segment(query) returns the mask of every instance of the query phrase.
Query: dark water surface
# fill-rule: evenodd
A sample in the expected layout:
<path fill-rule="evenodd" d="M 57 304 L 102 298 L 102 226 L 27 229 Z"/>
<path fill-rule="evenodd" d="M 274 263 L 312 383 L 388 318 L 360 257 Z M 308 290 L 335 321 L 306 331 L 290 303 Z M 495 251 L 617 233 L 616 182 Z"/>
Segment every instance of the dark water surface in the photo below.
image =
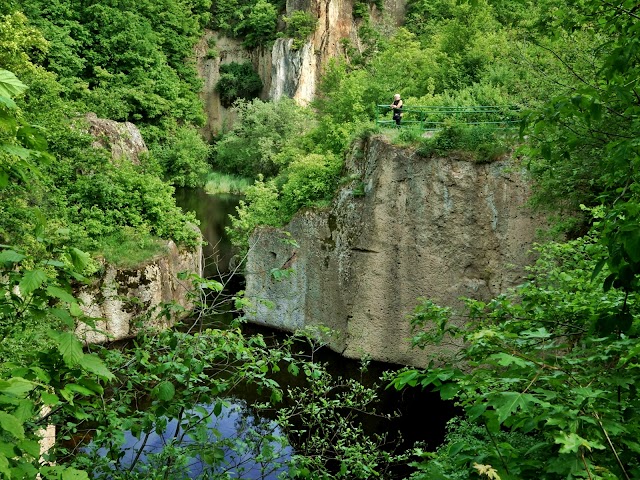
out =
<path fill-rule="evenodd" d="M 220 273 L 228 272 L 229 263 L 233 255 L 233 249 L 224 229 L 230 225 L 229 215 L 234 214 L 241 197 L 237 195 L 225 194 L 209 195 L 202 189 L 177 188 L 175 194 L 176 202 L 184 211 L 193 211 L 200 222 L 199 226 L 203 236 L 207 243 L 203 249 L 204 261 L 204 277 L 209 278 L 214 278 Z"/>

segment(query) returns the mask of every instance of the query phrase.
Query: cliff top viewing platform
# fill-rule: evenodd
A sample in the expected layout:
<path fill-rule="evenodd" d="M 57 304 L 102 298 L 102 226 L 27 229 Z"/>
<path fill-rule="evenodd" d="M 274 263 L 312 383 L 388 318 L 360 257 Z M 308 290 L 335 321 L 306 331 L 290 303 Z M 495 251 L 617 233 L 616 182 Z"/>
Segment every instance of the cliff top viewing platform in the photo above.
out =
<path fill-rule="evenodd" d="M 402 113 L 401 126 L 409 126 L 427 131 L 435 131 L 449 124 L 482 125 L 492 125 L 498 128 L 515 128 L 520 121 L 519 116 L 520 110 L 518 106 L 511 105 L 495 106 L 411 106 L 405 106 L 400 110 Z M 384 127 L 397 128 L 396 122 L 392 118 L 392 107 L 388 105 L 376 105 L 376 124 Z"/>

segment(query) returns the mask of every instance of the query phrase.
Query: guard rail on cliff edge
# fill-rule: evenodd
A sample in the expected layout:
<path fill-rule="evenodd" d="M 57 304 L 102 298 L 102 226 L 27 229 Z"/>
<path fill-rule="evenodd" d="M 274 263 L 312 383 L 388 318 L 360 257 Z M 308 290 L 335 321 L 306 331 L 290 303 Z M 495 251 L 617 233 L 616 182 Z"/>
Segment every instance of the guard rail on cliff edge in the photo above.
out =
<path fill-rule="evenodd" d="M 438 130 L 448 123 L 453 123 L 469 125 L 493 125 L 499 128 L 514 128 L 519 122 L 519 107 L 511 105 L 504 106 L 411 106 L 402 108 L 402 126 L 410 126 L 428 131 Z M 396 123 L 392 119 L 392 108 L 388 105 L 376 105 L 376 124 L 389 127 L 395 127 Z"/>

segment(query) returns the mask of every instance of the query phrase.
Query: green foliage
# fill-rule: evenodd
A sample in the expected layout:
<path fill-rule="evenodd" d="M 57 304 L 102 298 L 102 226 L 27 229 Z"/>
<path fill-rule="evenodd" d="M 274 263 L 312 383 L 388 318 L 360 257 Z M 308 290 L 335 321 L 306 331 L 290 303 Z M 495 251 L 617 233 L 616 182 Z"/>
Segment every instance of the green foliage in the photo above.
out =
<path fill-rule="evenodd" d="M 92 471 L 93 476 L 108 475 L 113 479 L 136 478 L 156 478 L 165 474 L 170 478 L 185 478 L 189 463 L 199 456 L 204 465 L 232 470 L 241 476 L 243 467 L 226 465 L 225 451 L 261 458 L 268 470 L 273 462 L 282 463 L 279 450 L 272 447 L 273 442 L 285 443 L 285 438 L 275 436 L 272 424 L 246 426 L 245 432 L 238 424 L 240 438 L 226 437 L 211 423 L 228 406 L 235 389 L 241 386 L 263 392 L 266 398 L 282 398 L 281 388 L 270 376 L 284 358 L 291 358 L 284 349 L 270 349 L 260 336 L 246 337 L 237 329 L 221 330 L 206 329 L 194 334 L 184 333 L 173 330 L 143 332 L 137 339 L 137 348 L 126 350 L 100 350 L 114 371 L 126 370 L 127 374 L 113 381 L 113 393 L 106 399 L 97 399 L 84 422 L 66 422 L 60 434 L 69 438 L 91 435 L 91 443 L 83 455 L 70 457 L 74 466 Z M 152 434 L 164 431 L 166 435 L 163 448 L 143 458 L 139 455 Z M 139 442 L 129 464 L 121 462 L 121 454 L 127 429 Z M 55 453 L 63 459 L 69 452 L 60 446 Z M 174 418 L 178 425 L 169 431 L 167 423 Z M 206 470 L 200 478 L 208 478 Z"/>
<path fill-rule="evenodd" d="M 174 135 L 169 138 L 167 142 L 153 148 L 154 155 L 162 167 L 167 178 L 172 184 L 182 187 L 195 187 L 202 186 L 204 177 L 209 169 L 207 159 L 209 155 L 209 147 L 195 128 L 187 126 L 178 127 Z"/>
<path fill-rule="evenodd" d="M 110 235 L 123 226 L 141 226 L 141 233 L 148 232 L 167 238 L 172 235 L 184 242 L 194 244 L 197 237 L 188 224 L 192 219 L 183 215 L 175 206 L 171 190 L 161 186 L 151 159 L 139 169 L 122 164 L 122 172 L 110 165 L 106 152 L 91 147 L 92 138 L 84 133 L 80 120 L 70 125 L 68 119 L 84 109 L 84 105 L 62 97 L 70 91 L 41 68 L 31 63 L 27 54 L 38 54 L 47 44 L 20 14 L 1 18 L 0 49 L 7 62 L 23 73 L 24 81 L 30 87 L 15 104 L 5 102 L 7 126 L 6 135 L 0 141 L 7 146 L 0 158 L 6 188 L 0 192 L 0 234 L 5 242 L 20 244 L 25 248 L 42 248 L 36 239 L 46 224 L 48 237 L 60 230 L 74 231 L 65 241 L 83 248 L 96 248 L 105 234 Z M 171 144 L 151 142 L 154 148 L 159 148 L 166 159 L 199 161 L 202 172 L 207 148 L 200 139 L 188 133 L 188 127 L 177 129 L 179 137 Z M 188 165 L 178 165 L 182 168 L 175 173 L 187 179 L 195 176 Z M 142 191 L 145 201 L 129 201 L 129 189 Z M 158 133 L 157 127 L 146 127 L 161 137 L 172 139 L 173 135 Z M 56 15 L 72 15 L 68 10 L 54 8 Z M 84 205 L 76 204 L 69 208 L 69 201 L 87 201 Z M 91 193 L 93 180 L 98 191 L 97 198 Z M 106 212 L 113 207 L 119 208 L 120 212 Z M 109 199 L 111 192 L 120 198 Z"/>
<path fill-rule="evenodd" d="M 267 178 L 277 175 L 281 168 L 285 167 L 302 147 L 300 145 L 306 132 L 310 129 L 312 121 L 308 111 L 296 105 L 293 100 L 285 98 L 274 102 L 264 102 L 256 99 L 251 102 L 239 102 L 235 105 L 239 118 L 230 131 L 217 142 L 214 148 L 215 156 L 213 162 L 214 166 L 223 171 L 255 179 L 259 173 Z"/>
<path fill-rule="evenodd" d="M 243 45 L 248 48 L 254 48 L 260 46 L 267 46 L 276 39 L 277 16 L 278 17 L 276 6 L 267 0 L 256 0 L 246 14 L 234 28 L 234 34 L 243 37 Z"/>
<path fill-rule="evenodd" d="M 238 99 L 251 100 L 259 95 L 263 87 L 262 81 L 249 62 L 243 63 L 232 62 L 228 64 L 224 64 L 220 66 L 220 77 L 215 88 L 219 94 L 222 105 L 228 108 Z"/>
<path fill-rule="evenodd" d="M 485 126 L 477 125 L 467 125 L 451 122 L 445 124 L 443 128 L 435 132 L 432 138 L 420 138 L 420 144 L 418 148 L 418 153 L 426 157 L 437 155 L 446 155 L 455 152 L 467 156 L 479 163 L 491 162 L 502 158 L 511 151 L 517 140 L 517 136 L 514 132 L 490 125 Z"/>
<path fill-rule="evenodd" d="M 317 20 L 313 14 L 309 12 L 301 10 L 294 10 L 290 16 L 282 16 L 286 26 L 283 36 L 293 38 L 292 49 L 297 50 L 303 46 L 304 44 L 315 31 L 317 24 Z"/>
<path fill-rule="evenodd" d="M 10 480 L 28 478 L 63 478 L 88 479 L 87 474 L 67 465 L 46 464 L 41 462 L 38 430 L 51 422 L 49 411 L 54 410 L 67 419 L 85 418 L 87 404 L 82 397 L 86 394 L 101 395 L 104 391 L 103 384 L 115 377 L 98 357 L 83 352 L 81 344 L 69 330 L 74 327 L 75 318 L 83 319 L 78 300 L 72 295 L 71 284 L 85 279 L 83 273 L 89 265 L 89 255 L 74 248 L 51 248 L 50 256 L 34 258 L 19 250 L 4 246 L 0 251 L 0 329 L 2 333 L 0 344 L 0 357 L 3 361 L 0 372 L 0 468 L 3 478 Z"/>
<path fill-rule="evenodd" d="M 281 1 L 268 2 L 263 0 L 214 0 L 212 6 L 212 19 L 213 27 L 231 37 L 239 37 L 244 39 L 243 43 L 245 47 L 250 48 L 269 45 L 277 36 L 277 17 L 278 11 L 283 11 L 285 6 Z"/>
<path fill-rule="evenodd" d="M 319 201 L 327 201 L 331 199 L 337 186 L 338 177 L 342 167 L 342 163 L 336 156 L 328 155 L 311 154 L 295 160 L 287 167 L 280 179 L 284 182 L 281 189 L 281 198 L 284 210 L 290 217 L 301 208 L 315 205 Z"/>
<path fill-rule="evenodd" d="M 573 33 L 558 48 L 558 56 L 566 63 L 570 64 L 571 90 L 552 98 L 541 110 L 529 112 L 527 133 L 531 133 L 533 141 L 526 153 L 531 156 L 531 168 L 537 180 L 538 202 L 561 212 L 568 210 L 578 212 L 580 203 L 591 207 L 602 203 L 608 206 L 615 202 L 638 202 L 637 187 L 640 153 L 636 140 L 640 127 L 636 113 L 638 109 L 637 97 L 640 58 L 635 31 L 637 18 L 621 4 L 604 4 L 588 0 L 578 8 L 561 10 L 563 14 L 554 24 L 554 28 L 565 28 Z M 576 58 L 573 49 L 561 50 L 575 38 L 585 37 L 591 41 L 586 53 Z M 608 220 L 614 223 L 627 221 L 612 214 Z M 593 25 L 587 20 L 592 18 L 599 18 Z"/>
<path fill-rule="evenodd" d="M 286 217 L 281 208 L 281 203 L 279 199 L 280 194 L 274 180 L 265 181 L 260 177 L 254 184 L 246 189 L 245 194 L 245 198 L 239 202 L 237 209 L 237 215 L 231 218 L 231 226 L 228 231 L 229 236 L 231 240 L 235 245 L 244 247 L 243 250 L 247 250 L 249 237 L 257 225 L 274 226 L 280 226 L 286 221 Z"/>
<path fill-rule="evenodd" d="M 444 443 L 434 452 L 427 452 L 420 448 L 416 448 L 413 453 L 419 458 L 410 464 L 418 470 L 410 476 L 410 480 L 429 480 L 433 479 L 464 480 L 475 477 L 477 473 L 477 465 L 500 465 L 504 459 L 512 466 L 511 475 L 520 478 L 535 478 L 538 473 L 536 459 L 548 454 L 548 450 L 541 446 L 536 436 L 517 432 L 501 431 L 491 433 L 487 428 L 461 418 L 454 418 L 448 424 L 447 433 Z"/>
<path fill-rule="evenodd" d="M 493 465 L 503 478 L 555 478 L 559 475 L 568 478 L 631 478 L 640 474 L 637 422 L 638 403 L 634 386 L 640 373 L 636 367 L 638 351 L 637 344 L 640 322 L 637 291 L 601 290 L 605 273 L 593 274 L 597 262 L 605 257 L 605 249 L 591 238 L 582 238 L 562 244 L 552 243 L 539 248 L 540 258 L 531 270 L 531 280 L 512 294 L 497 298 L 488 303 L 468 300 L 468 312 L 471 322 L 462 328 L 450 320 L 451 314 L 428 303 L 419 306 L 411 322 L 416 332 L 414 344 L 424 347 L 452 336 L 461 339 L 467 347 L 461 353 L 457 363 L 471 368 L 447 367 L 405 371 L 394 380 L 394 386 L 433 386 L 445 398 L 456 398 L 470 421 L 484 423 L 490 436 L 502 430 L 537 436 L 539 443 L 531 448 L 544 454 L 525 458 L 525 452 L 509 444 L 494 444 L 498 456 L 493 456 Z"/>
<path fill-rule="evenodd" d="M 376 414 L 377 386 L 365 387 L 358 380 L 338 377 L 333 379 L 322 366 L 310 362 L 302 365 L 305 384 L 287 389 L 289 403 L 278 411 L 278 422 L 285 427 L 296 453 L 292 461 L 291 474 L 296 478 L 322 479 L 326 478 L 351 479 L 391 478 L 389 470 L 392 465 L 405 459 L 402 455 L 390 453 L 381 448 L 386 443 L 386 435 L 369 436 L 364 432 L 360 417 L 362 413 Z M 361 369 L 366 371 L 366 362 Z"/>
<path fill-rule="evenodd" d="M 96 239 L 113 234 L 123 227 L 134 227 L 140 232 L 147 232 L 162 238 L 172 238 L 180 242 L 193 245 L 198 241 L 198 234 L 187 223 L 195 224 L 197 220 L 191 215 L 185 215 L 175 204 L 172 188 L 153 175 L 137 173 L 132 165 L 126 162 L 116 166 L 110 165 L 106 166 L 103 171 L 78 177 L 69 193 L 68 208 L 69 218 L 74 221 L 73 230 L 80 238 L 86 238 L 92 248 L 97 247 Z"/>

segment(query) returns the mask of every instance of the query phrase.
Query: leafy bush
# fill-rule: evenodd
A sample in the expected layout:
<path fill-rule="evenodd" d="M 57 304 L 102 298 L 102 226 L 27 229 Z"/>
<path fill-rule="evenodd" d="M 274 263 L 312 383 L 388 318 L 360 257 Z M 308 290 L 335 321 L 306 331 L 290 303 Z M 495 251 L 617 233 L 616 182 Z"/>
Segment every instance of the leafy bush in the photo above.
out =
<path fill-rule="evenodd" d="M 77 177 L 73 187 L 68 190 L 69 219 L 78 238 L 87 242 L 90 249 L 99 247 L 101 237 L 113 235 L 124 227 L 131 227 L 145 231 L 162 238 L 172 238 L 179 242 L 195 245 L 200 235 L 187 224 L 197 222 L 192 214 L 186 216 L 176 204 L 173 195 L 173 188 L 152 175 L 138 173 L 132 165 L 124 163 L 117 166 L 109 166 L 104 171 Z"/>
<path fill-rule="evenodd" d="M 276 176 L 280 170 L 286 166 L 299 150 L 305 134 L 313 125 L 309 111 L 297 106 L 293 100 L 286 98 L 273 102 L 264 102 L 257 99 L 250 102 L 239 102 L 236 106 L 238 113 L 238 120 L 231 129 L 214 147 L 213 165 L 222 171 L 250 178 L 256 178 L 258 174 L 268 177 Z"/>
<path fill-rule="evenodd" d="M 289 17 L 283 16 L 286 27 L 283 35 L 294 39 L 293 44 L 293 49 L 296 50 L 303 46 L 310 36 L 314 33 L 317 24 L 317 20 L 314 15 L 309 12 L 301 10 L 294 10 Z"/>
<path fill-rule="evenodd" d="M 243 38 L 243 45 L 248 48 L 254 48 L 260 46 L 266 46 L 276 38 L 277 26 L 277 9 L 273 4 L 266 0 L 256 0 L 244 17 L 240 21 L 234 29 L 234 34 Z"/>
<path fill-rule="evenodd" d="M 302 207 L 312 206 L 318 202 L 329 201 L 332 197 L 336 189 L 340 171 L 342 167 L 342 163 L 336 156 L 328 155 L 311 154 L 293 161 L 283 173 L 284 183 L 281 189 L 281 196 L 282 210 L 291 216 Z"/>
<path fill-rule="evenodd" d="M 220 66 L 220 77 L 216 85 L 215 89 L 219 94 L 222 105 L 228 108 L 238 99 L 244 99 L 249 100 L 258 96 L 263 88 L 262 80 L 249 62 L 243 63 L 232 62 L 228 64 L 224 64 Z"/>
<path fill-rule="evenodd" d="M 204 182 L 204 176 L 209 168 L 207 160 L 209 153 L 209 147 L 193 127 L 185 126 L 179 128 L 165 143 L 159 145 L 153 149 L 154 155 L 162 166 L 168 181 L 176 186 L 185 187 L 195 187 L 202 186 Z"/>
<path fill-rule="evenodd" d="M 523 434 L 519 432 L 501 431 L 492 434 L 483 426 L 475 424 L 463 418 L 454 418 L 448 423 L 445 441 L 435 452 L 427 452 L 417 448 L 415 453 L 421 458 L 411 464 L 418 470 L 410 476 L 410 480 L 431 480 L 435 478 L 445 478 L 449 480 L 466 480 L 474 477 L 478 472 L 474 465 L 484 465 L 497 466 L 506 461 L 511 468 L 509 473 L 519 478 L 535 478 L 538 472 L 538 465 L 536 460 L 540 457 L 550 453 L 545 449 L 540 447 L 538 438 L 534 435 Z"/>
<path fill-rule="evenodd" d="M 255 227 L 260 225 L 269 226 L 280 226 L 286 221 L 286 217 L 281 208 L 280 195 L 278 189 L 274 180 L 265 181 L 260 177 L 254 184 L 246 189 L 244 199 L 240 201 L 238 207 L 236 207 L 237 215 L 231 218 L 231 225 L 227 230 L 230 238 L 234 245 L 238 246 L 241 250 L 246 252 L 249 247 L 248 240 Z"/>
<path fill-rule="evenodd" d="M 467 125 L 452 122 L 446 124 L 443 128 L 435 132 L 433 138 L 421 138 L 418 154 L 427 157 L 434 155 L 445 155 L 449 152 L 456 151 L 469 154 L 479 163 L 491 162 L 499 159 L 511 150 L 517 139 L 515 132 L 498 128 L 493 126 Z"/>
<path fill-rule="evenodd" d="M 466 345 L 453 365 L 421 370 L 410 369 L 400 374 L 394 382 L 397 387 L 407 385 L 436 388 L 444 399 L 456 398 L 470 421 L 485 426 L 489 437 L 510 431 L 535 436 L 538 442 L 527 451 L 511 443 L 516 437 L 495 444 L 489 449 L 494 467 L 502 477 L 553 479 L 561 477 L 634 478 L 640 474 L 637 419 L 639 402 L 634 385 L 640 380 L 638 340 L 640 332 L 640 307 L 637 283 L 620 281 L 614 289 L 607 285 L 619 275 L 600 270 L 608 250 L 594 239 L 601 233 L 596 229 L 592 235 L 564 243 L 550 243 L 538 248 L 540 258 L 530 270 L 531 276 L 518 290 L 486 302 L 468 300 L 466 313 L 471 322 L 462 327 L 452 321 L 452 312 L 425 300 L 417 307 L 412 318 L 414 333 L 413 344 L 422 348 L 455 337 Z M 465 437 L 457 449 L 473 451 L 473 438 Z"/>

